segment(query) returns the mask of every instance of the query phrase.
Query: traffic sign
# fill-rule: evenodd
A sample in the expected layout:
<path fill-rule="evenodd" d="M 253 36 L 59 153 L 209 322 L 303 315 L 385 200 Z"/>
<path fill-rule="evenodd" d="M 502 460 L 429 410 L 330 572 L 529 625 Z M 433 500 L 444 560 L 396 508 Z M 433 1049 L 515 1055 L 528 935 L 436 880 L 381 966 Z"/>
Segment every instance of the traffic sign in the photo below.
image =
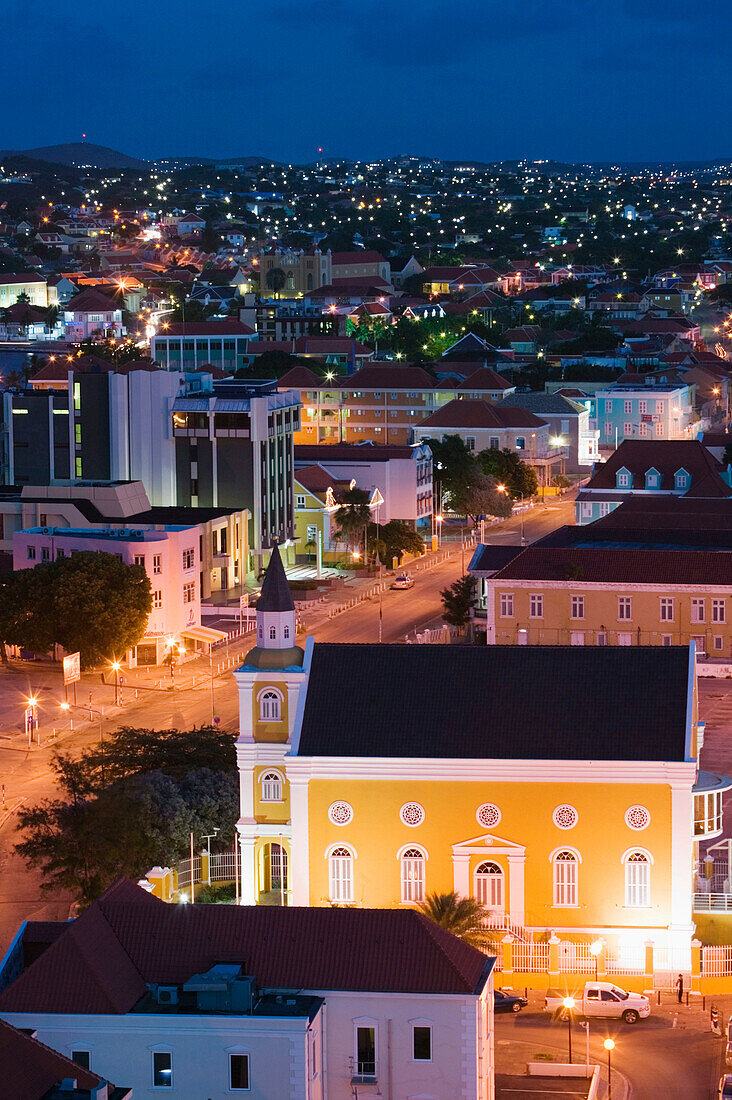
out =
<path fill-rule="evenodd" d="M 65 686 L 80 681 L 80 652 L 67 655 L 63 659 L 63 682 Z"/>

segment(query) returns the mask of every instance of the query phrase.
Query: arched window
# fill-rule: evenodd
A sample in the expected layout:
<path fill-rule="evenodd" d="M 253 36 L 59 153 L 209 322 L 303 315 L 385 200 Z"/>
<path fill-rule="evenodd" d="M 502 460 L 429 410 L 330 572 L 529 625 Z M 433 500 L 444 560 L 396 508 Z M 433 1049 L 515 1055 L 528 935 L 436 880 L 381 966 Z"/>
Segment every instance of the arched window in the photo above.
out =
<path fill-rule="evenodd" d="M 259 697 L 260 721 L 281 721 L 281 695 L 272 689 L 268 689 L 261 693 Z"/>
<path fill-rule="evenodd" d="M 285 640 L 289 640 L 290 634 L 290 630 L 289 626 L 284 626 L 283 631 L 283 637 Z"/>
<path fill-rule="evenodd" d="M 353 854 L 347 847 L 339 846 L 331 850 L 329 858 L 329 896 L 331 901 L 341 903 L 353 902 Z"/>
<path fill-rule="evenodd" d="M 275 640 L 276 638 L 276 629 L 274 626 L 270 626 L 269 631 L 269 636 L 270 640 Z"/>
<path fill-rule="evenodd" d="M 646 908 L 650 906 L 650 860 L 647 854 L 640 850 L 634 850 L 627 853 L 624 858 L 625 874 L 625 906 L 630 907 L 639 907 Z"/>
<path fill-rule="evenodd" d="M 261 778 L 261 800 L 268 802 L 281 802 L 283 799 L 283 786 L 282 777 L 278 772 L 272 771 L 268 771 L 263 774 Z"/>
<path fill-rule="evenodd" d="M 410 847 L 403 850 L 400 857 L 401 871 L 401 902 L 423 902 L 425 898 L 425 857 L 423 852 L 415 847 Z"/>
<path fill-rule="evenodd" d="M 479 865 L 475 872 L 475 897 L 482 905 L 492 909 L 504 909 L 504 876 L 500 866 L 492 862 L 484 862 Z"/>
<path fill-rule="evenodd" d="M 272 843 L 270 846 L 270 890 L 288 891 L 288 862 L 286 849 L 278 843 Z"/>
<path fill-rule="evenodd" d="M 258 635 L 259 639 L 263 639 L 263 628 L 261 622 L 258 627 Z"/>
<path fill-rule="evenodd" d="M 578 861 L 577 856 L 572 850 L 562 849 L 553 854 L 553 906 L 558 907 L 576 907 L 578 903 Z"/>

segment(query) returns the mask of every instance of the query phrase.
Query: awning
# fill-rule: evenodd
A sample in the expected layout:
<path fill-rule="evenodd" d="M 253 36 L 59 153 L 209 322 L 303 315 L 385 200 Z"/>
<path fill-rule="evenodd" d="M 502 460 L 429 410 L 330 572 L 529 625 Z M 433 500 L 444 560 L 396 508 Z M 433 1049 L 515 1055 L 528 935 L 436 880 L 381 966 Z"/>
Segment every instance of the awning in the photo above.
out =
<path fill-rule="evenodd" d="M 181 635 L 186 638 L 211 644 L 222 640 L 228 637 L 228 633 L 216 629 L 200 625 L 187 628 L 181 631 Z"/>

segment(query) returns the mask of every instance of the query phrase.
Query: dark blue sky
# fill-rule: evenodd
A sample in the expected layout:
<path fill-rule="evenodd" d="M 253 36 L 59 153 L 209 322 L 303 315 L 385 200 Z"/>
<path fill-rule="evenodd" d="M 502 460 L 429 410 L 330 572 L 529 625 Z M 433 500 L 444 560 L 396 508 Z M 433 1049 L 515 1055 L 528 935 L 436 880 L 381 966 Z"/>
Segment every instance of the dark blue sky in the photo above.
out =
<path fill-rule="evenodd" d="M 331 156 L 376 157 L 404 151 L 460 159 L 556 158 L 570 160 L 635 160 L 731 158 L 728 44 L 732 30 L 732 0 L 264 0 L 230 4 L 215 0 L 127 0 L 122 4 L 83 3 L 79 0 L 1 0 L 0 35 L 5 106 L 0 133 L 0 148 L 20 148 L 81 138 L 141 156 L 262 154 L 284 160 L 312 160 L 319 145 Z"/>

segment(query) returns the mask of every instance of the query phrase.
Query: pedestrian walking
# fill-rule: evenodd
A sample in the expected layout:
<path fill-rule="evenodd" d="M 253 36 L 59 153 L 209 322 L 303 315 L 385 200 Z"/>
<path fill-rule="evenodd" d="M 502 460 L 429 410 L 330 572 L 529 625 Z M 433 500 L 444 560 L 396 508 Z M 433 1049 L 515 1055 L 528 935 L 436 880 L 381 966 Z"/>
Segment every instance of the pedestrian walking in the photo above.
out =
<path fill-rule="evenodd" d="M 678 1003 L 681 1004 L 683 996 L 684 988 L 683 975 L 679 974 L 676 984 L 677 994 Z"/>

